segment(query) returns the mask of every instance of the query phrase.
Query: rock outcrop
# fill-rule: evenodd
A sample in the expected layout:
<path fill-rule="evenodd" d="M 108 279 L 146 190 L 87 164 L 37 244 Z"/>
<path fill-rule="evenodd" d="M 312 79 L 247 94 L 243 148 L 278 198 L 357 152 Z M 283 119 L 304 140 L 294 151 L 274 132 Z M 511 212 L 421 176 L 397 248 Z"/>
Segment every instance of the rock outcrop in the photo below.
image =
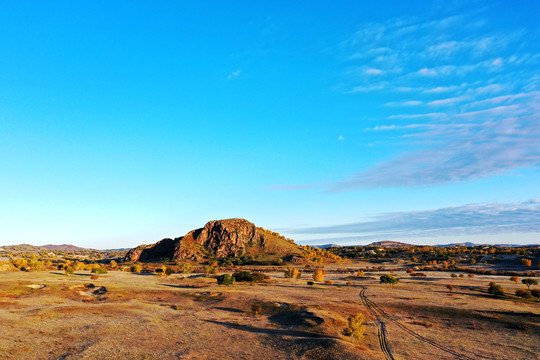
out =
<path fill-rule="evenodd" d="M 233 257 L 244 255 L 256 255 L 271 252 L 275 254 L 300 252 L 300 248 L 281 237 L 261 228 L 257 228 L 253 223 L 243 219 L 231 219 L 210 221 L 202 228 L 194 230 L 182 237 L 174 239 L 164 239 L 152 245 L 142 245 L 130 250 L 125 257 L 125 261 L 145 261 L 158 260 L 166 258 L 174 260 L 191 260 L 196 261 L 210 257 L 214 258 Z"/>

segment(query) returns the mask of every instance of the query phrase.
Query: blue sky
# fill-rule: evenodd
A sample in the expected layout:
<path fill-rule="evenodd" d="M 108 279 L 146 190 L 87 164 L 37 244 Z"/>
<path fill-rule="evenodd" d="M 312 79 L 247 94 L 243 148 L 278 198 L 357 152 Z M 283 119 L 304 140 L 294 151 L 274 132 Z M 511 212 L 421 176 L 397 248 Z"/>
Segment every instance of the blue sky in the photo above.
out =
<path fill-rule="evenodd" d="M 375 240 L 396 240 L 422 244 L 472 241 L 486 243 L 540 243 L 540 6 L 538 2 L 387 1 L 374 4 L 353 1 L 331 2 L 158 2 L 68 2 L 26 3 L 1 1 L 0 10 L 0 245 L 23 243 L 67 243 L 96 248 L 130 247 L 180 235 L 213 219 L 241 217 L 305 243 L 365 244 Z"/>

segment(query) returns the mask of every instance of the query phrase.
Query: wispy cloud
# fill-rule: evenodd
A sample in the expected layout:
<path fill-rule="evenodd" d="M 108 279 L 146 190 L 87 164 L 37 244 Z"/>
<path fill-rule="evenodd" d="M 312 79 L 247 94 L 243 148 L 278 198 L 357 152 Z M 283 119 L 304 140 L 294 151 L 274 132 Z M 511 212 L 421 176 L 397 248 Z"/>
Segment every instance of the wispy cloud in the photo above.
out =
<path fill-rule="evenodd" d="M 234 71 L 233 71 L 227 76 L 227 80 L 229 80 L 239 77 L 242 71 L 240 70 L 236 70 Z"/>
<path fill-rule="evenodd" d="M 532 199 L 524 202 L 508 203 L 476 204 L 420 211 L 391 213 L 380 215 L 369 221 L 318 227 L 311 227 L 288 229 L 284 231 L 295 234 L 326 235 L 331 234 L 339 236 L 349 235 L 348 239 L 361 238 L 384 238 L 388 239 L 404 237 L 487 234 L 540 232 L 540 199 Z"/>

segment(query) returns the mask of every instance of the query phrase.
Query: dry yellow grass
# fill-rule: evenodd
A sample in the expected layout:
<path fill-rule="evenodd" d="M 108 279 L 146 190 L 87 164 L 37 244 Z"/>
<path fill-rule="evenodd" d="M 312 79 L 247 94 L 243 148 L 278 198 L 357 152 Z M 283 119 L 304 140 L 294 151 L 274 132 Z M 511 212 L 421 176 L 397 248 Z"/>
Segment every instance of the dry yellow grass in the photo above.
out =
<path fill-rule="evenodd" d="M 533 359 L 539 353 L 540 307 L 538 302 L 493 298 L 485 292 L 490 281 L 501 282 L 510 293 L 521 286 L 494 276 L 481 276 L 451 280 L 449 273 L 428 273 L 425 279 L 411 278 L 403 271 L 394 274 L 401 279 L 398 286 L 381 285 L 378 278 L 382 273 L 366 273 L 362 279 L 350 281 L 351 274 L 335 274 L 328 270 L 326 277 L 335 284 L 309 286 L 302 280 L 292 282 L 284 278 L 282 272 L 271 273 L 271 282 L 255 285 L 238 283 L 233 287 L 217 286 L 215 278 L 198 275 L 185 279 L 111 271 L 93 282 L 88 271 L 79 271 L 69 277 L 58 271 L 29 273 L 2 273 L 0 279 L 0 354 L 3 359 L 308 359 L 384 359 L 379 344 L 375 319 L 360 301 L 359 291 L 366 286 L 366 296 L 397 321 L 386 321 L 390 348 L 396 359 L 451 359 L 455 357 L 414 336 L 404 328 L 461 354 L 492 359 Z M 366 338 L 361 342 L 351 345 L 342 334 L 349 314 L 363 313 L 366 319 Z M 445 287 L 450 281 L 455 288 L 451 295 Z M 94 294 L 94 290 L 102 287 L 108 291 Z M 27 285 L 47 285 L 42 288 Z"/>

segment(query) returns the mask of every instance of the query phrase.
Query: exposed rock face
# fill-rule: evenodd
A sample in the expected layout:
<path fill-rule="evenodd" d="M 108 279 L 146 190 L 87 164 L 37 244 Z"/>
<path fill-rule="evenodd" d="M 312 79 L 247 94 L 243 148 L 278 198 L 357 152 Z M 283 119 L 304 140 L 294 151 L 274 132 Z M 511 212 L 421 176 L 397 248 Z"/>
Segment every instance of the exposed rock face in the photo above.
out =
<path fill-rule="evenodd" d="M 204 227 L 190 232 L 182 237 L 174 239 L 164 239 L 153 245 L 142 245 L 129 251 L 126 255 L 125 261 L 143 261 L 154 260 L 166 257 L 176 260 L 198 260 L 207 256 L 220 257 L 235 257 L 246 253 L 247 248 L 256 246 L 264 249 L 265 243 L 265 235 L 257 229 L 253 223 L 243 219 L 228 219 L 224 220 L 217 220 L 208 222 Z"/>
<path fill-rule="evenodd" d="M 155 244 L 151 245 L 142 245 L 130 250 L 126 255 L 125 258 L 126 261 L 145 261 L 153 259 L 157 259 L 167 257 L 174 251 L 176 241 L 168 238 L 160 241 Z"/>

